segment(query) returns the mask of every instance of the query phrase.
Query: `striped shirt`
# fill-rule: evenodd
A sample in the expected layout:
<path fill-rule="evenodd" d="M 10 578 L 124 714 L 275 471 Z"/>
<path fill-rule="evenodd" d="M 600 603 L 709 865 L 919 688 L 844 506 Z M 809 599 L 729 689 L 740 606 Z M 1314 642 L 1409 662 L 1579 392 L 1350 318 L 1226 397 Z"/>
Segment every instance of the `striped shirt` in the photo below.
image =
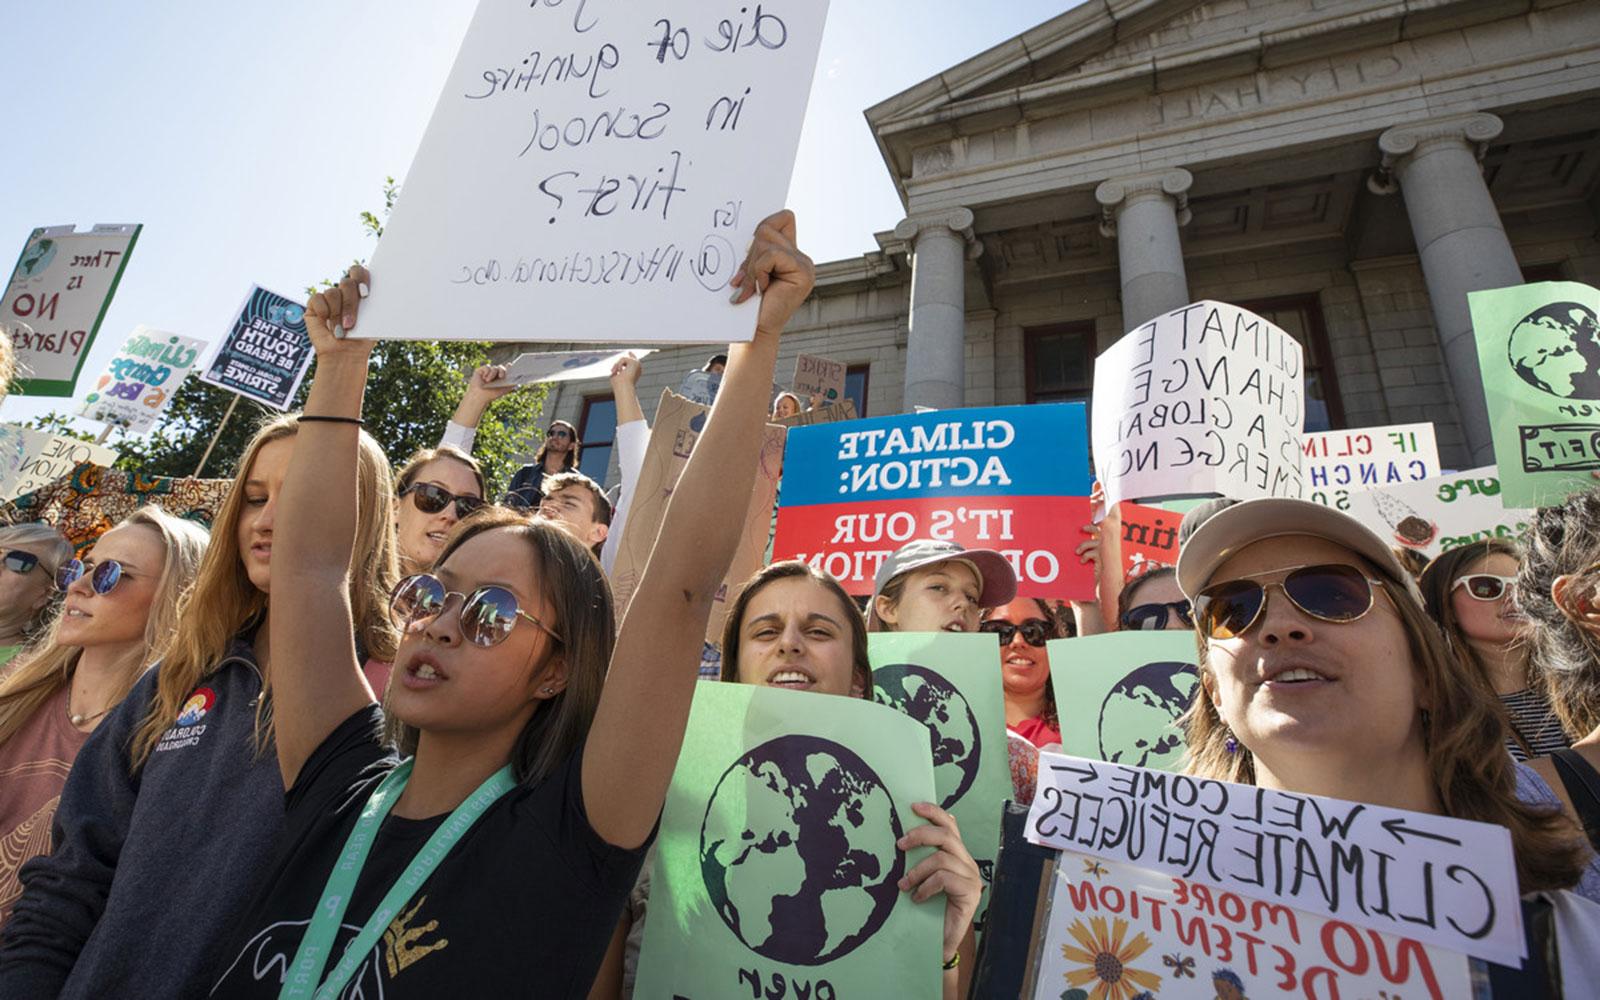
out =
<path fill-rule="evenodd" d="M 1507 747 L 1514 759 L 1520 762 L 1533 757 L 1544 756 L 1571 745 L 1572 739 L 1566 734 L 1545 695 L 1532 689 L 1525 689 L 1500 696 L 1513 732 L 1508 734 Z"/>

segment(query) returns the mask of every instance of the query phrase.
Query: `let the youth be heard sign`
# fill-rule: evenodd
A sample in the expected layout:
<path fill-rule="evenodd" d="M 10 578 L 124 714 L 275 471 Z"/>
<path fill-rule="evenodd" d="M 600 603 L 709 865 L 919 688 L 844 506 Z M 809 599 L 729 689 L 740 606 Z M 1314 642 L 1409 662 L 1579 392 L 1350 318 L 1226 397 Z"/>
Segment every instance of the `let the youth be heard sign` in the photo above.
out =
<path fill-rule="evenodd" d="M 788 438 L 773 559 L 803 559 L 835 575 L 853 594 L 870 594 L 881 561 L 908 540 L 929 538 L 1001 551 L 1018 572 L 1020 595 L 1064 599 L 1093 597 L 1092 568 L 1080 564 L 1074 550 L 1084 537 L 1078 529 L 1089 522 L 1089 472 L 1083 404 L 1071 403 L 926 412 L 794 428 Z"/>
<path fill-rule="evenodd" d="M 302 305 L 281 295 L 256 286 L 247 297 L 229 332 L 200 378 L 204 381 L 280 410 L 288 410 L 313 357 Z"/>

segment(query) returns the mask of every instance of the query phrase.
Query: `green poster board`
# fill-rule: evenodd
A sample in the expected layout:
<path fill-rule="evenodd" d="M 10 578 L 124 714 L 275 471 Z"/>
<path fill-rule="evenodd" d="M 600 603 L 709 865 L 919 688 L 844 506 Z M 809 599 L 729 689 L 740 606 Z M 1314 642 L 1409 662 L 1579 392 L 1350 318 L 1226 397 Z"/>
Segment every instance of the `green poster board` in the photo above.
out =
<path fill-rule="evenodd" d="M 925 849 L 903 854 L 895 844 L 906 830 L 922 824 L 909 805 L 934 798 L 934 782 L 924 729 L 907 718 L 865 700 L 736 684 L 701 684 L 698 689 L 662 818 L 635 995 L 640 1000 L 776 996 L 844 997 L 939 996 L 944 898 L 917 905 L 897 887 L 900 878 L 930 853 Z"/>
<path fill-rule="evenodd" d="M 1600 466 L 1600 290 L 1576 282 L 1542 282 L 1473 293 L 1468 295 L 1502 487 L 1501 499 L 1507 507 L 1532 508 L 1560 503 L 1566 496 L 1595 485 L 1591 473 Z"/>
<path fill-rule="evenodd" d="M 981 923 L 1000 842 L 1000 825 L 1004 802 L 1013 797 L 1008 751 L 1000 647 L 994 634 L 920 633 L 874 633 L 869 636 L 869 656 L 873 669 L 876 700 L 909 716 L 924 726 L 932 751 L 937 804 L 954 815 L 964 843 L 983 876 L 986 894 L 978 912 Z"/>
<path fill-rule="evenodd" d="M 1196 672 L 1197 649 L 1194 634 L 1188 631 L 1131 631 L 1049 641 L 1048 647 L 1051 676 L 1061 723 L 1062 754 L 1170 771 L 1182 770 L 1184 762 L 1184 733 L 1176 721 L 1188 710 L 1199 684 Z"/>

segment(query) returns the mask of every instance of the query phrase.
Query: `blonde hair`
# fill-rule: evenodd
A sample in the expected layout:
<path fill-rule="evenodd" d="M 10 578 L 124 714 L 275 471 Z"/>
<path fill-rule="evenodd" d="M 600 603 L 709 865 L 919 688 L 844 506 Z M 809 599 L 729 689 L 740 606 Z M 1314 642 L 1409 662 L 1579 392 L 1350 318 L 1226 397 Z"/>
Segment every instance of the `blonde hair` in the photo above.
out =
<path fill-rule="evenodd" d="M 1460 669 L 1436 624 L 1427 615 L 1414 590 L 1360 558 L 1370 575 L 1386 580 L 1384 588 L 1406 632 L 1408 658 L 1422 690 L 1422 701 L 1430 707 L 1424 716 L 1425 763 L 1445 816 L 1502 825 L 1511 832 L 1522 893 L 1567 888 L 1576 883 L 1587 859 L 1587 846 L 1562 812 L 1522 803 L 1515 793 L 1515 763 L 1505 749 L 1505 733 L 1497 697 L 1482 673 Z M 1256 783 L 1253 754 L 1240 742 L 1231 754 L 1226 746 L 1232 735 L 1202 684 L 1196 686 L 1193 703 L 1184 718 L 1188 747 L 1187 774 L 1252 785 Z M 1197 629 L 1200 677 L 1214 676 L 1208 661 L 1209 643 Z"/>
<path fill-rule="evenodd" d="M 238 634 L 267 611 L 267 595 L 250 582 L 238 546 L 238 527 L 246 479 L 264 445 L 297 435 L 299 415 L 289 414 L 268 421 L 255 434 L 238 465 L 233 485 L 216 518 L 212 538 L 193 585 L 180 601 L 177 629 L 162 659 L 156 692 L 149 711 L 133 737 L 131 750 L 133 770 L 141 768 L 164 732 L 175 723 L 182 705 L 201 680 L 215 670 Z M 358 463 L 358 517 L 349 593 L 358 644 L 369 657 L 392 661 L 398 640 L 387 616 L 387 601 L 398 576 L 393 510 L 394 492 L 390 465 L 376 441 L 362 431 Z M 257 710 L 257 750 L 265 750 L 271 739 L 270 673 L 262 671 L 262 693 Z"/>
<path fill-rule="evenodd" d="M 142 647 L 128 654 L 118 666 L 119 683 L 107 705 L 114 706 L 125 698 L 145 669 L 160 655 L 162 644 L 176 632 L 180 596 L 193 580 L 207 546 L 208 532 L 200 524 L 170 515 L 152 504 L 136 510 L 117 526 L 148 526 L 161 536 L 165 557 L 147 618 Z M 39 708 L 69 683 L 83 647 L 60 644 L 57 638 L 62 615 L 58 612 L 45 638 L 21 658 L 0 682 L 0 746 L 17 733 Z"/>
<path fill-rule="evenodd" d="M 55 577 L 60 567 L 74 556 L 73 546 L 55 527 L 41 522 L 28 522 L 17 524 L 0 526 L 0 551 L 18 545 L 35 546 L 39 549 L 38 556 L 39 566 L 51 582 L 46 586 L 53 590 Z M 33 642 L 49 622 L 54 606 L 58 603 L 53 598 L 38 610 L 28 615 L 22 621 L 22 631 L 26 641 Z M 7 621 L 15 621 L 7 612 Z"/>

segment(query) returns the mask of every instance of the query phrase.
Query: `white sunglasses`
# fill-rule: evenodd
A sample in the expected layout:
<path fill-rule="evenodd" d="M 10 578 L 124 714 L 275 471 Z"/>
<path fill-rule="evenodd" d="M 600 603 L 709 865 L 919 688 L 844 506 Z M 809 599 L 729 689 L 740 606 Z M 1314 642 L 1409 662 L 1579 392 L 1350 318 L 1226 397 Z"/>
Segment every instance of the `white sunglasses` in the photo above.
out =
<path fill-rule="evenodd" d="M 1483 573 L 1462 576 L 1452 584 L 1452 590 L 1465 587 L 1469 596 L 1477 600 L 1486 602 L 1498 600 L 1505 596 L 1515 582 L 1515 577 Z"/>

